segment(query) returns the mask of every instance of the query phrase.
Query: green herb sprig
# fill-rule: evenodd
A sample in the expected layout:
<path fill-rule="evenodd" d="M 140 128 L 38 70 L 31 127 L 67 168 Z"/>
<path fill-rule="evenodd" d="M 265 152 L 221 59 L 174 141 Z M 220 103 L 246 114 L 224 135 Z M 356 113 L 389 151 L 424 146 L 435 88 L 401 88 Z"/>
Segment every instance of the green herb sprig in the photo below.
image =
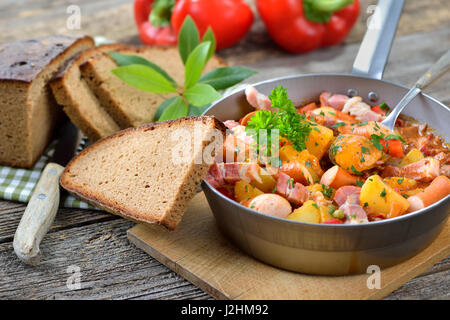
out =
<path fill-rule="evenodd" d="M 271 91 L 269 98 L 271 101 L 271 108 L 276 110 L 275 112 L 268 110 L 260 110 L 250 119 L 246 128 L 246 133 L 254 137 L 258 147 L 265 144 L 261 139 L 260 130 L 264 130 L 264 138 L 267 138 L 266 154 L 271 155 L 272 147 L 277 147 L 271 142 L 272 130 L 278 130 L 279 137 L 284 137 L 290 142 L 297 151 L 301 151 L 307 148 L 304 140 L 308 139 L 311 130 L 311 126 L 315 124 L 307 120 L 304 115 L 299 114 L 294 106 L 287 93 L 286 89 L 280 85 Z"/>
<path fill-rule="evenodd" d="M 178 50 L 185 69 L 185 78 L 183 84 L 178 84 L 167 72 L 157 65 L 140 56 L 124 54 L 117 52 L 107 52 L 115 60 L 119 67 L 110 71 L 128 85 L 141 90 L 158 94 L 172 94 L 173 96 L 165 100 L 157 109 L 153 121 L 160 121 L 174 119 L 189 115 L 201 115 L 210 105 L 214 101 L 222 97 L 218 90 L 226 89 L 248 78 L 257 72 L 240 66 L 216 68 L 202 75 L 205 66 L 216 50 L 216 39 L 210 26 L 201 39 L 198 30 L 191 17 L 187 16 L 178 35 Z"/>

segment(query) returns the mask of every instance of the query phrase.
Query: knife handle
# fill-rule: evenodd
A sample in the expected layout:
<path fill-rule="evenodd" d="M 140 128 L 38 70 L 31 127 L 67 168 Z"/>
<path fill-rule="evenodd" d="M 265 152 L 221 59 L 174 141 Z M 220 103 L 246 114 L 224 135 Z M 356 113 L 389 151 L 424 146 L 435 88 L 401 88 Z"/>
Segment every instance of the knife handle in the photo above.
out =
<path fill-rule="evenodd" d="M 39 247 L 40 242 L 47 232 L 54 219 L 59 206 L 60 193 L 59 184 L 59 179 L 64 168 L 56 163 L 48 163 L 44 169 L 30 199 L 28 204 L 15 233 L 13 244 L 14 250 L 19 259 L 27 264 L 34 265 L 39 265 L 41 254 Z"/>

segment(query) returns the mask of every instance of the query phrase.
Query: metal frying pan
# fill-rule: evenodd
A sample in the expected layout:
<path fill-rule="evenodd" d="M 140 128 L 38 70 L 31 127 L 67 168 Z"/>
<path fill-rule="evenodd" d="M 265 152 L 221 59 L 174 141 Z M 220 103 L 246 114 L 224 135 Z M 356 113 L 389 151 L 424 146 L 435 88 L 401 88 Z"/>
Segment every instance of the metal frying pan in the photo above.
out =
<path fill-rule="evenodd" d="M 327 275 L 341 275 L 367 272 L 368 265 L 376 265 L 383 268 L 397 264 L 415 255 L 429 245 L 444 227 L 450 210 L 450 196 L 422 210 L 396 218 L 359 225 L 330 225 L 302 223 L 265 215 L 245 207 L 227 198 L 203 181 L 202 186 L 218 225 L 225 235 L 246 253 L 264 262 L 281 268 L 303 273 Z M 377 98 L 395 106 L 408 91 L 407 87 L 381 79 L 403 4 L 403 0 L 380 0 L 373 18 L 380 27 L 370 28 L 365 36 L 353 67 L 352 74 L 306 74 L 269 80 L 254 85 L 261 93 L 268 94 L 278 83 L 285 87 L 294 102 L 315 101 L 323 90 L 345 94 L 350 90 L 356 90 L 358 95 L 375 103 Z M 446 141 L 450 141 L 450 128 L 448 124 L 450 109 L 440 102 L 425 94 L 420 94 L 410 102 L 403 113 L 429 125 L 437 131 Z M 215 103 L 205 114 L 215 116 L 222 121 L 240 118 L 253 109 L 246 102 L 244 91 L 239 91 Z"/>

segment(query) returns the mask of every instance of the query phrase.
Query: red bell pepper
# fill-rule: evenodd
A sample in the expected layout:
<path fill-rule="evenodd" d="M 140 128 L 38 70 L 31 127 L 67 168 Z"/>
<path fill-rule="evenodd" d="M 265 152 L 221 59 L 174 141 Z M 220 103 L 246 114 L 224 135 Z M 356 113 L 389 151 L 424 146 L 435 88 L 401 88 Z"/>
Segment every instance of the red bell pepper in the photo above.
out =
<path fill-rule="evenodd" d="M 321 222 L 323 223 L 321 224 L 343 224 L 345 223 L 341 220 L 334 218 Z"/>
<path fill-rule="evenodd" d="M 177 36 L 175 31 L 170 24 L 170 16 L 174 2 L 173 0 L 156 1 L 152 0 L 135 0 L 134 5 L 135 22 L 136 22 L 141 40 L 144 44 L 151 45 L 171 45 L 177 43 Z"/>
<path fill-rule="evenodd" d="M 135 20 L 139 30 L 139 34 L 143 43 L 150 45 L 169 45 L 177 43 L 177 34 L 181 28 L 186 16 L 190 15 L 196 24 L 202 37 L 210 25 L 216 37 L 216 48 L 219 49 L 225 48 L 233 45 L 246 35 L 253 22 L 253 14 L 249 6 L 242 0 L 139 0 L 135 0 L 134 7 Z"/>
<path fill-rule="evenodd" d="M 264 22 L 269 33 L 273 40 L 284 49 L 293 53 L 302 53 L 314 50 L 320 47 L 336 45 L 342 42 L 348 35 L 355 23 L 358 17 L 360 9 L 359 0 L 298 0 L 294 1 L 290 0 L 257 0 L 257 7 L 261 17 Z"/>
<path fill-rule="evenodd" d="M 383 151 L 390 155 L 392 157 L 398 158 L 402 158 L 404 157 L 403 146 L 401 142 L 402 141 L 390 139 L 392 140 L 390 140 L 380 139 L 380 144 L 383 145 Z"/>
<path fill-rule="evenodd" d="M 233 45 L 246 35 L 253 22 L 253 14 L 251 8 L 242 0 L 178 0 L 173 10 L 171 21 L 173 26 L 176 31 L 180 30 L 186 16 L 190 15 L 195 22 L 202 36 L 207 30 L 210 25 L 216 37 L 217 45 L 217 49 L 222 49 Z"/>

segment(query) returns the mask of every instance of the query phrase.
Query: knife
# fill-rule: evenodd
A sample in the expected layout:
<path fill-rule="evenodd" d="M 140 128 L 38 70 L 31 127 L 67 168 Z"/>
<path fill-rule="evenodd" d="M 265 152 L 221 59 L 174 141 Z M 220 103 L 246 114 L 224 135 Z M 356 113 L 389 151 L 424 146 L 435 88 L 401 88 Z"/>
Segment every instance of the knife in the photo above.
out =
<path fill-rule="evenodd" d="M 74 155 L 81 140 L 81 135 L 77 127 L 67 120 L 62 126 L 52 159 L 45 167 L 34 190 L 15 233 L 13 244 L 14 251 L 20 260 L 27 264 L 34 265 L 39 265 L 41 254 L 39 247 L 41 241 L 47 232 L 54 219 L 58 209 L 60 197 L 59 179 L 64 167 Z"/>

